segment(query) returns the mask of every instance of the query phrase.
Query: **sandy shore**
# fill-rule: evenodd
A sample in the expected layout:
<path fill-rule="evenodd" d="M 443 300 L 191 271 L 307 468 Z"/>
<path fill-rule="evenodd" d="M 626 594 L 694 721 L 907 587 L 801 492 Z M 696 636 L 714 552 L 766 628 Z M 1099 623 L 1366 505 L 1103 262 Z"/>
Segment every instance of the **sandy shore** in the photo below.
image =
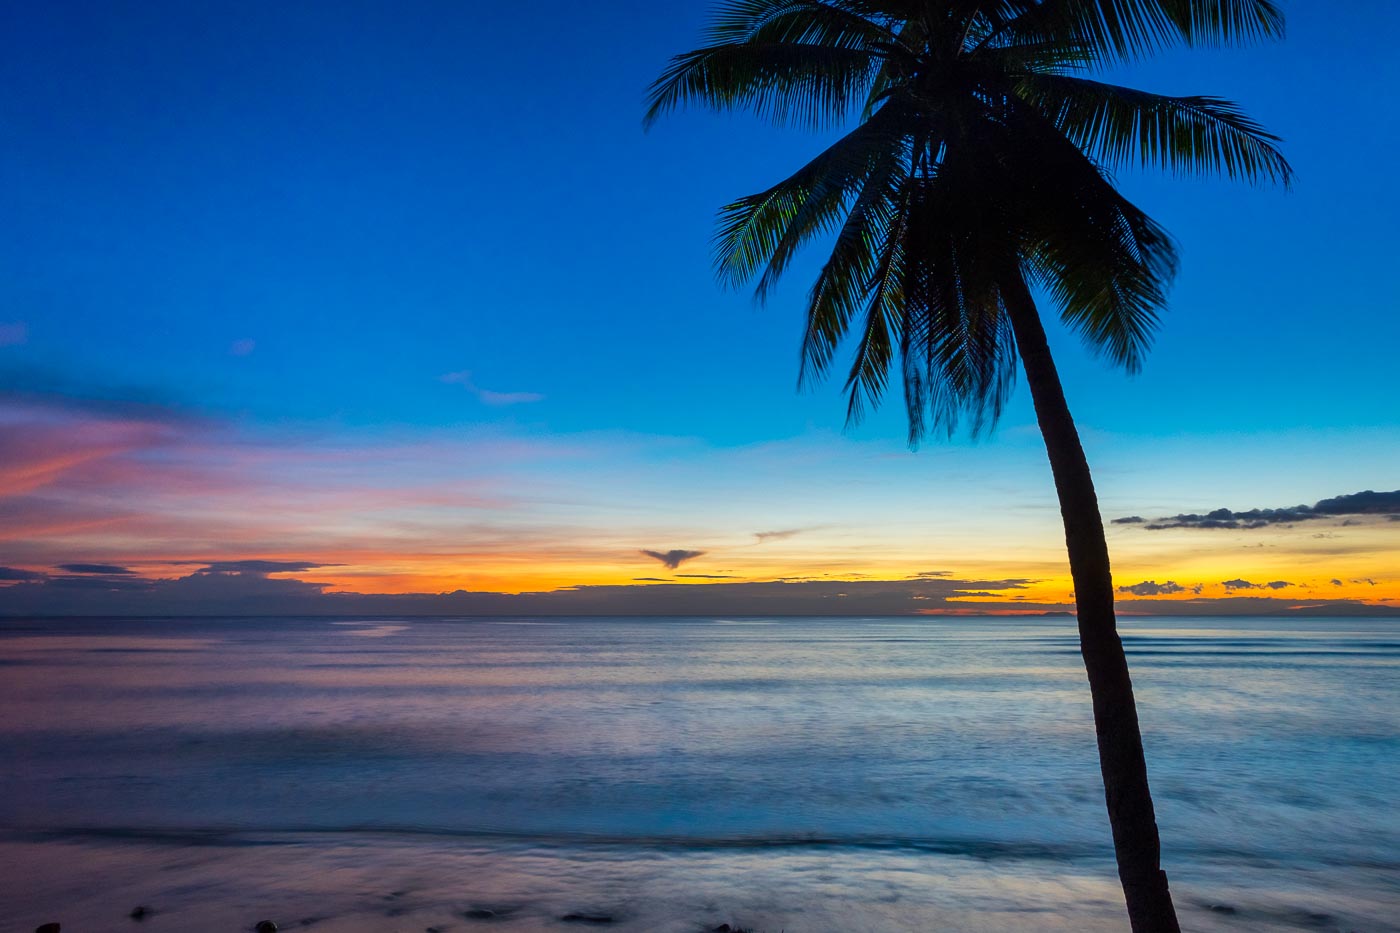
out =
<path fill-rule="evenodd" d="M 61 921 L 64 933 L 131 931 L 251 931 L 258 920 L 274 920 L 281 929 L 331 933 L 469 933 L 474 930 L 544 931 L 613 930 L 635 933 L 704 933 L 726 923 L 765 933 L 894 933 L 898 931 L 1121 933 L 1125 920 L 1110 866 L 1027 860 L 998 861 L 913 852 L 832 850 L 662 851 L 625 847 L 482 846 L 391 836 L 304 835 L 289 837 L 234 836 L 156 841 L 106 838 L 0 842 L 0 899 L 6 906 L 0 932 L 31 933 L 42 922 Z M 1398 931 L 1393 906 L 1351 889 L 1269 890 L 1266 869 L 1229 890 L 1199 888 L 1184 874 L 1175 885 L 1184 923 L 1194 931 L 1289 930 Z M 137 923 L 129 915 L 138 904 L 150 912 Z"/>

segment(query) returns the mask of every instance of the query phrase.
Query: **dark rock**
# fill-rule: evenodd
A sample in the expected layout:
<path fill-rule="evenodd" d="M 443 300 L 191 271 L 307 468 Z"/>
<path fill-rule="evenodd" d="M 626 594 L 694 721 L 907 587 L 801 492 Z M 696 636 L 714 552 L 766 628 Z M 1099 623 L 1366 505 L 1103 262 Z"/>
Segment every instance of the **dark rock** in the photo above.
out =
<path fill-rule="evenodd" d="M 278 925 L 274 922 L 270 920 L 259 921 L 254 927 L 255 933 L 276 933 L 279 929 Z"/>
<path fill-rule="evenodd" d="M 149 906 L 139 905 L 130 912 L 129 916 L 132 920 L 141 921 L 152 915 L 154 912 Z"/>
<path fill-rule="evenodd" d="M 565 922 L 595 924 L 610 924 L 614 922 L 614 918 L 610 915 L 596 914 L 589 914 L 573 912 L 565 915 L 559 919 Z"/>
<path fill-rule="evenodd" d="M 60 924 L 56 922 L 42 924 L 42 925 L 35 929 L 35 933 L 60 933 L 61 928 Z"/>

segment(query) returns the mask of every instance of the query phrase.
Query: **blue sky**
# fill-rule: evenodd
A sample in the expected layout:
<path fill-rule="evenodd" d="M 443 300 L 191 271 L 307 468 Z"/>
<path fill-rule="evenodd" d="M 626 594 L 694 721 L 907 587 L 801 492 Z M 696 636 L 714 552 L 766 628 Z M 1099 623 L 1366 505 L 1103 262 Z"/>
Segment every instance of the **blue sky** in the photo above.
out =
<path fill-rule="evenodd" d="M 580 435 L 688 438 L 709 452 L 777 442 L 834 446 L 868 443 L 899 457 L 904 433 L 900 399 L 843 439 L 839 378 L 803 395 L 794 391 L 801 301 L 820 251 L 809 254 L 765 308 L 714 283 L 708 259 L 714 209 L 791 171 L 829 136 L 767 127 L 745 116 L 683 113 L 644 133 L 640 120 L 645 89 L 669 55 L 697 44 L 707 4 L 618 3 L 63 3 L 10 5 L 0 25 L 0 201 L 7 221 L 0 238 L 0 388 L 33 396 L 146 402 L 235 425 L 264 444 L 278 437 L 376 439 L 477 432 L 543 440 Z M 1122 187 L 1181 240 L 1184 261 L 1159 342 L 1142 375 L 1129 379 L 1089 356 L 1069 334 L 1052 334 L 1071 402 L 1116 499 L 1117 464 L 1140 478 L 1142 507 L 1271 506 L 1396 485 L 1394 355 L 1400 340 L 1400 291 L 1391 272 L 1400 202 L 1392 171 L 1400 123 L 1390 90 L 1400 79 L 1400 4 L 1358 0 L 1346 4 L 1288 3 L 1289 39 L 1272 47 L 1178 52 L 1124 69 L 1116 78 L 1157 91 L 1230 96 L 1283 138 L 1299 179 L 1293 192 L 1128 173 Z M 970 457 L 1005 456 L 1039 470 L 1028 402 L 1020 391 L 1001 432 Z M 644 453 L 619 473 L 668 468 L 667 455 Z M 1284 501 L 1207 501 L 1251 491 Z M 1049 481 L 1036 481 L 1033 503 L 1049 505 Z M 940 463 L 935 440 L 913 470 Z"/>

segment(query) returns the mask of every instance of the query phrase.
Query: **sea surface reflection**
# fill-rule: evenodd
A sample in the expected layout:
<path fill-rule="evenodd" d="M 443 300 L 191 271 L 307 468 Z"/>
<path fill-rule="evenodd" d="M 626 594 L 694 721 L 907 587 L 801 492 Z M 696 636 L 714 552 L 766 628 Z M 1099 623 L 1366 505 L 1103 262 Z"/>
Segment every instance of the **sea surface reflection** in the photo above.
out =
<path fill-rule="evenodd" d="M 1124 918 L 1113 872 L 1084 676 L 1070 619 L 205 619 L 0 621 L 0 903 L 0 931 L 61 919 L 65 930 L 111 930 L 137 902 L 154 908 L 143 929 L 241 929 L 265 913 L 334 930 L 560 929 L 608 916 L 611 929 L 693 932 L 727 922 L 770 931 L 1122 929 Z M 1191 929 L 1399 929 L 1400 905 L 1400 624 L 1390 619 L 1141 619 L 1125 622 L 1169 872 Z"/>

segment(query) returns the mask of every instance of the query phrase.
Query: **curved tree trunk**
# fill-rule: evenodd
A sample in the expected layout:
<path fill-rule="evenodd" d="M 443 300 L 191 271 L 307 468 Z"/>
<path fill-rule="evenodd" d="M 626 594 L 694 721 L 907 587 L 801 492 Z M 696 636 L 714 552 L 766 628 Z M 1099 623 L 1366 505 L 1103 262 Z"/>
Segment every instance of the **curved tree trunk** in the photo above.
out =
<path fill-rule="evenodd" d="M 1099 756 L 1119 872 L 1133 933 L 1180 933 L 1165 874 L 1160 867 L 1160 845 L 1128 665 L 1116 627 L 1109 556 L 1092 477 L 1050 352 L 1040 316 L 1019 273 L 1003 294 L 1052 468 L 1063 519 L 1078 616 L 1081 650 L 1091 690 Z"/>

